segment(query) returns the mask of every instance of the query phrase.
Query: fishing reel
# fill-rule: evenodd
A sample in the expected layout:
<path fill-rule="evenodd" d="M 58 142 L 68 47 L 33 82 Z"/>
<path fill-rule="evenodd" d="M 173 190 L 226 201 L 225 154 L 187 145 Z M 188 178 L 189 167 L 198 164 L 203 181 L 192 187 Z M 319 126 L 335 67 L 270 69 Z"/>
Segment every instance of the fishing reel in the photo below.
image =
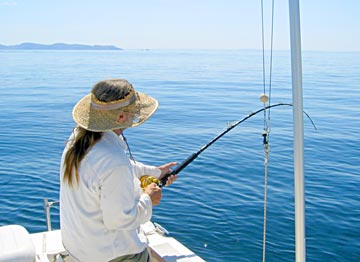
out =
<path fill-rule="evenodd" d="M 149 185 L 153 183 L 157 184 L 159 187 L 163 187 L 161 186 L 163 185 L 161 180 L 155 177 L 147 175 L 145 175 L 140 178 L 140 185 L 142 189 L 144 189 Z"/>

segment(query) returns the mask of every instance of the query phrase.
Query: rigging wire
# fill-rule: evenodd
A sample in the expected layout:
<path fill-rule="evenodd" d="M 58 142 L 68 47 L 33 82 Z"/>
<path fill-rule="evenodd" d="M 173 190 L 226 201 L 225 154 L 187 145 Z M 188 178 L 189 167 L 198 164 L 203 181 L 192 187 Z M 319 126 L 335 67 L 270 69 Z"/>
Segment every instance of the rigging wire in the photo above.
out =
<path fill-rule="evenodd" d="M 265 102 L 264 103 L 264 109 L 266 105 L 266 102 L 270 105 L 271 105 L 272 82 L 272 76 L 273 54 L 273 45 L 274 17 L 274 0 L 272 0 L 271 26 L 270 38 L 270 42 L 269 73 L 269 88 L 268 86 L 269 91 L 267 96 L 269 100 Z M 263 0 L 261 0 L 261 7 L 262 29 L 262 64 L 263 72 L 263 94 L 266 95 L 266 72 L 265 51 L 265 39 L 264 18 L 264 5 Z M 264 110 L 264 129 L 266 129 L 270 128 L 270 115 L 271 113 L 270 108 L 268 110 Z"/>
<path fill-rule="evenodd" d="M 271 113 L 270 108 L 271 107 L 267 108 L 267 103 L 271 106 L 271 98 L 272 76 L 272 69 L 273 47 L 274 7 L 274 0 L 272 0 L 271 26 L 270 39 L 270 50 L 269 73 L 269 92 L 266 96 L 266 81 L 265 58 L 265 41 L 264 18 L 264 5 L 263 0 L 261 0 L 261 7 L 262 29 L 262 35 L 263 75 L 263 95 L 261 95 L 260 99 L 263 103 L 264 109 L 268 108 L 264 112 L 264 128 L 263 133 L 264 155 L 264 202 L 263 233 L 263 247 L 262 258 L 263 262 L 267 261 L 266 260 L 266 244 L 267 222 L 267 201 L 268 181 L 268 177 L 269 169 L 268 171 L 269 157 L 269 145 L 270 123 L 270 115 Z"/>

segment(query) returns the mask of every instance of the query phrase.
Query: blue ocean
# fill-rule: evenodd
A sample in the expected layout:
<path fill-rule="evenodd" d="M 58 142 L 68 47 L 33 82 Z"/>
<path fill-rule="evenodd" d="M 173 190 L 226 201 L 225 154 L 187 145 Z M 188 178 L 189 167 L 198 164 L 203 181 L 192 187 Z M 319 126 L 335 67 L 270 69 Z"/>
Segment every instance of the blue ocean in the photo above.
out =
<path fill-rule="evenodd" d="M 141 126 L 124 131 L 135 159 L 148 164 L 159 165 L 172 161 L 181 162 L 201 148 L 232 123 L 263 107 L 259 97 L 264 88 L 262 51 L 252 50 L 124 50 L 120 51 L 0 51 L 0 128 L 0 225 L 21 224 L 32 233 L 46 230 L 43 198 L 55 201 L 59 199 L 59 164 L 64 145 L 74 126 L 71 114 L 74 104 L 91 90 L 92 85 L 101 80 L 111 78 L 124 78 L 130 81 L 137 90 L 150 94 L 159 100 L 159 109 L 150 120 Z M 308 118 L 304 116 L 306 243 L 307 261 L 360 261 L 360 53 L 356 52 L 319 52 L 303 51 L 303 66 L 304 109 L 316 124 L 316 131 Z M 263 141 L 264 115 L 259 113 L 236 127 L 207 149 L 179 174 L 178 182 L 164 189 L 162 203 L 154 209 L 153 221 L 162 225 L 174 237 L 207 261 L 262 261 L 264 206 L 264 187 L 265 175 Z M 295 261 L 294 183 L 293 160 L 293 130 L 292 107 L 282 106 L 270 110 L 269 165 L 267 195 L 267 208 L 266 261 Z M 271 81 L 271 103 L 292 103 L 290 51 L 274 51 Z M 269 54 L 265 53 L 265 89 L 269 92 Z M 55 206 L 52 210 L 52 227 L 59 228 L 59 208 Z"/>

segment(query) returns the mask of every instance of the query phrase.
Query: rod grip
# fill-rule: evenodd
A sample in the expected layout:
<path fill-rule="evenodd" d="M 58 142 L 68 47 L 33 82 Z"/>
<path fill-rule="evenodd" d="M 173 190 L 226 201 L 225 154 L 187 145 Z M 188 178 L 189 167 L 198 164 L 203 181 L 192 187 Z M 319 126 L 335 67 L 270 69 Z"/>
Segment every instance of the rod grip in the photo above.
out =
<path fill-rule="evenodd" d="M 197 153 L 195 153 L 191 155 L 180 164 L 174 169 L 165 175 L 161 180 L 161 186 L 165 185 L 167 181 L 168 177 L 171 177 L 169 176 L 177 174 L 179 173 L 188 165 L 195 159 L 196 159 L 199 154 Z"/>

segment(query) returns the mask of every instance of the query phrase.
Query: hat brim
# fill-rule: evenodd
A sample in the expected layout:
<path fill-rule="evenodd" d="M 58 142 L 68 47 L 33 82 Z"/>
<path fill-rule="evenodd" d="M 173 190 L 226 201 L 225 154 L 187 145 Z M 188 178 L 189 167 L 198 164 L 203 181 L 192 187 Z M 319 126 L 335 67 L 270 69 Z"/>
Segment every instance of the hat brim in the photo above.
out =
<path fill-rule="evenodd" d="M 132 104 L 128 106 L 122 108 L 110 110 L 106 110 L 96 109 L 91 106 L 91 94 L 84 96 L 75 106 L 72 113 L 73 118 L 76 123 L 81 127 L 87 130 L 96 132 L 100 132 L 126 128 L 133 127 L 140 125 L 146 121 L 155 112 L 158 107 L 158 101 L 150 96 L 141 92 L 137 92 L 137 97 L 136 101 Z M 134 117 L 133 121 L 127 122 L 119 122 L 118 119 L 119 114 L 126 111 L 134 112 Z"/>

